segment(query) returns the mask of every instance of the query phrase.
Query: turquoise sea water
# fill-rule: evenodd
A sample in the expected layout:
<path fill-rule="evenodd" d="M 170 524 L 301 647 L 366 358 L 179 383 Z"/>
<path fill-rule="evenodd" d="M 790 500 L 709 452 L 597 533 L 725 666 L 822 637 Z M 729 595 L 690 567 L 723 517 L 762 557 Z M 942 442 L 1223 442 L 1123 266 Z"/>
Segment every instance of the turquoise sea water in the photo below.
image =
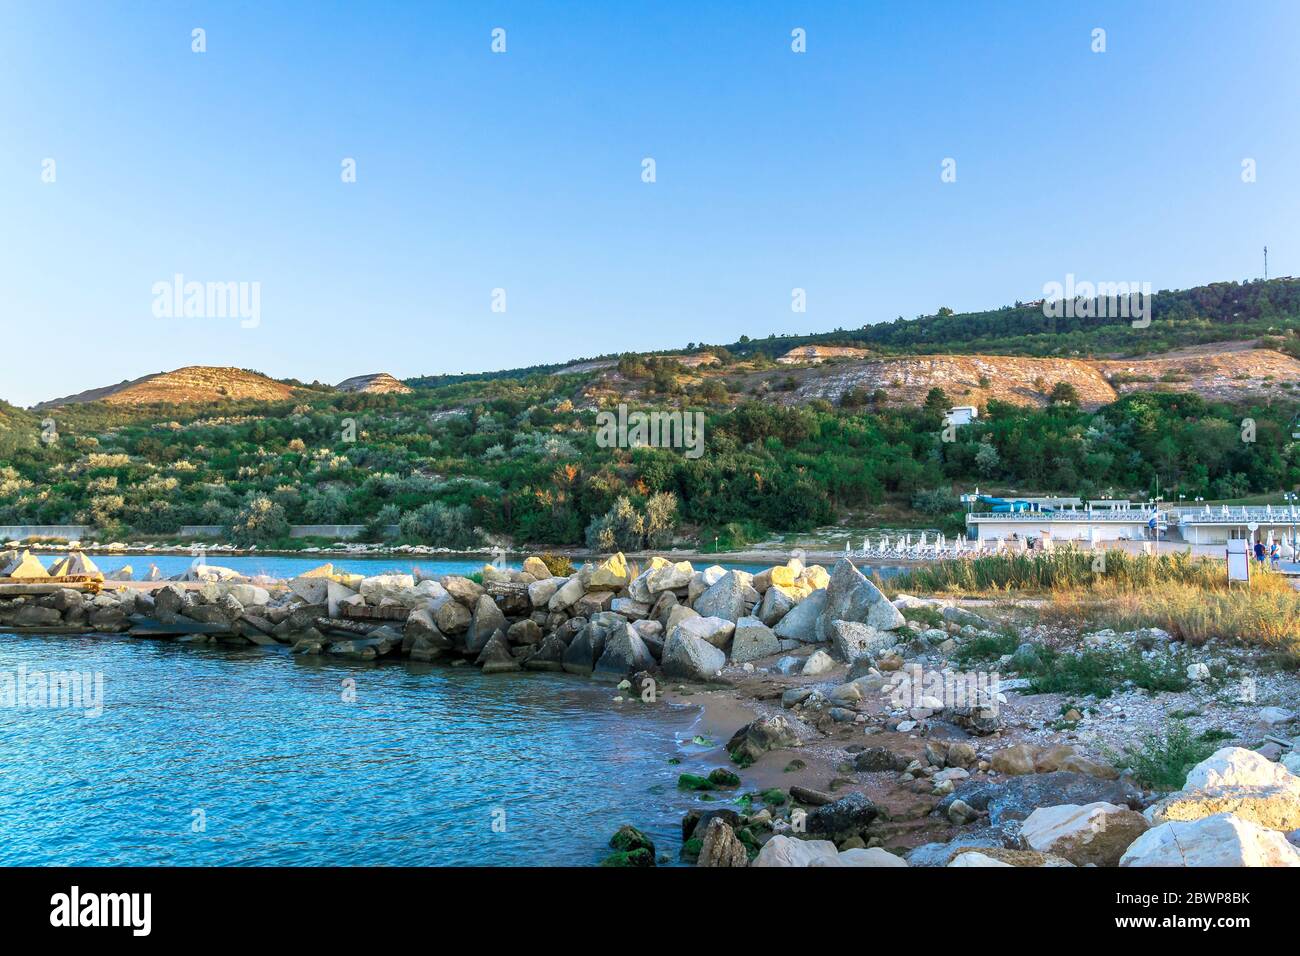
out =
<path fill-rule="evenodd" d="M 123 637 L 0 636 L 0 676 L 74 670 L 103 676 L 103 713 L 92 717 L 75 710 L 0 705 L 0 865 L 343 865 L 592 864 L 604 857 L 607 839 L 621 823 L 636 823 L 675 858 L 680 845 L 680 818 L 692 799 L 674 789 L 679 768 L 667 762 L 692 735 L 697 710 L 663 704 L 613 703 L 614 688 L 561 674 L 483 675 L 474 668 L 407 663 L 364 665 L 292 657 L 281 649 L 201 647 Z M 355 681 L 355 701 L 345 702 L 348 681 Z"/>
<path fill-rule="evenodd" d="M 642 827 L 674 860 L 680 848 L 680 816 L 699 799 L 675 789 L 678 772 L 726 764 L 720 747 L 693 745 L 699 710 L 660 703 L 614 702 L 615 688 L 572 676 L 534 673 L 485 675 L 470 666 L 410 663 L 357 663 L 291 656 L 286 649 L 187 645 L 121 636 L 48 636 L 0 634 L 0 690 L 34 674 L 74 672 L 102 677 L 102 714 L 86 717 L 86 709 L 27 706 L 0 693 L 0 865 L 478 865 L 594 864 L 604 857 L 609 836 L 624 822 Z M 430 573 L 466 572 L 481 567 L 482 560 L 344 559 L 335 565 L 361 574 L 420 566 Z M 269 557 L 213 558 L 242 572 L 287 576 L 323 562 L 319 558 Z M 101 570 L 149 566 L 140 556 L 94 557 Z M 165 574 L 189 567 L 187 556 L 152 556 Z"/>

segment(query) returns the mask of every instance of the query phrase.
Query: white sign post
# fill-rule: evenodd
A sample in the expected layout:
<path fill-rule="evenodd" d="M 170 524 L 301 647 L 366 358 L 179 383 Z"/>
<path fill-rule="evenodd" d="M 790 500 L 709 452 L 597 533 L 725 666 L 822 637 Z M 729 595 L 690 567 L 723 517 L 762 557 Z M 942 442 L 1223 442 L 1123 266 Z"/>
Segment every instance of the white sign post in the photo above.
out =
<path fill-rule="evenodd" d="M 1230 586 L 1235 581 L 1240 581 L 1249 584 L 1250 572 L 1250 552 L 1247 539 L 1230 539 L 1227 543 L 1227 566 L 1228 582 Z"/>

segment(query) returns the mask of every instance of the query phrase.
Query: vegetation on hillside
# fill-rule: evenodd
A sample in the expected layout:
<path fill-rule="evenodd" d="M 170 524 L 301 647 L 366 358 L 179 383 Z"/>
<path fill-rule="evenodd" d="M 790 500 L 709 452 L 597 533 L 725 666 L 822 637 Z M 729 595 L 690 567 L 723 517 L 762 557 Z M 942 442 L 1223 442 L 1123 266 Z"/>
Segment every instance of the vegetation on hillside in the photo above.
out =
<path fill-rule="evenodd" d="M 1066 401 L 1042 410 L 991 403 L 986 416 L 942 442 L 941 399 L 918 408 L 833 408 L 824 402 L 796 408 L 750 401 L 731 408 L 700 406 L 706 415 L 704 454 L 692 460 L 676 449 L 598 447 L 594 410 L 575 408 L 576 384 L 567 377 L 535 376 L 525 379 L 459 383 L 408 395 L 320 394 L 294 404 L 234 404 L 211 408 L 126 409 L 94 404 L 58 410 L 56 442 L 41 443 L 39 418 L 12 410 L 0 420 L 0 523 L 90 523 L 109 533 L 169 534 L 186 524 L 242 526 L 246 541 L 289 523 L 373 525 L 374 534 L 398 524 L 405 539 L 462 548 L 481 542 L 485 532 L 529 543 L 660 547 L 685 530 L 711 543 L 715 534 L 733 544 L 775 531 L 806 531 L 848 512 L 902 499 L 930 522 L 960 527 L 961 513 L 954 486 L 1025 486 L 1073 494 L 1150 493 L 1158 479 L 1166 496 L 1230 497 L 1300 485 L 1300 452 L 1286 431 L 1290 407 L 1231 408 L 1183 394 L 1137 394 L 1091 414 Z M 1242 443 L 1239 425 L 1244 414 L 1256 419 L 1256 442 Z M 249 512 L 262 497 L 278 510 Z"/>
<path fill-rule="evenodd" d="M 289 524 L 365 524 L 367 540 L 380 540 L 396 525 L 405 541 L 468 549 L 494 535 L 520 543 L 655 549 L 681 537 L 720 547 L 736 547 L 776 532 L 801 532 L 886 505 L 951 532 L 963 527 L 958 491 L 972 488 L 1147 497 L 1158 487 L 1167 497 L 1230 499 L 1300 487 L 1300 445 L 1290 437 L 1297 406 L 1292 393 L 1253 405 L 1215 403 L 1189 393 L 1137 392 L 1096 411 L 1083 411 L 1070 383 L 1042 383 L 1053 404 L 1035 409 L 990 400 L 979 419 L 943 441 L 942 414 L 953 401 L 938 388 L 916 407 L 890 407 L 882 393 L 849 392 L 837 408 L 819 399 L 795 408 L 739 392 L 729 373 L 738 361 L 763 366 L 792 340 L 745 340 L 712 350 L 721 364 L 709 373 L 690 372 L 665 356 L 621 356 L 618 375 L 660 408 L 705 415 L 703 454 L 687 457 L 680 448 L 602 447 L 594 420 L 599 406 L 630 400 L 614 386 L 591 392 L 597 373 L 547 374 L 550 369 L 422 379 L 412 395 L 343 393 L 305 385 L 289 401 L 123 406 L 94 402 L 33 413 L 0 403 L 0 523 L 93 524 L 104 534 L 173 534 L 183 525 L 219 525 L 246 542 L 270 541 Z M 864 328 L 849 335 L 853 343 L 896 350 L 1035 352 L 1040 331 L 1052 354 L 1125 336 L 1126 349 L 1186 345 L 1212 330 L 1219 338 L 1274 329 L 1282 346 L 1295 345 L 1300 282 L 1276 280 L 1157 294 L 1153 326 L 1142 331 L 1101 319 L 1070 320 L 1044 333 L 1042 308 L 1021 305 L 974 315 L 951 314 Z"/>

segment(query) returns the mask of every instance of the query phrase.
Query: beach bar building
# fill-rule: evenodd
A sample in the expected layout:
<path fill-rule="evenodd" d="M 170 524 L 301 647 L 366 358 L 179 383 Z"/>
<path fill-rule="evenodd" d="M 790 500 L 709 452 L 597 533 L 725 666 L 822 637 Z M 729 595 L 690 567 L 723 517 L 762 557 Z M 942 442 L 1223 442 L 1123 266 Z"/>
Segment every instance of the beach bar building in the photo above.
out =
<path fill-rule="evenodd" d="M 1144 541 L 1154 537 L 1151 523 L 1158 513 L 1150 507 L 1133 506 L 1128 502 L 1103 501 L 1043 507 L 1034 499 L 1024 499 L 1025 508 L 1014 507 L 1010 510 L 972 511 L 966 517 L 968 537 L 984 546 L 995 544 L 1000 539 L 1048 538 L 1055 542 L 1076 542 L 1084 546 L 1113 541 Z M 1162 536 L 1165 530 L 1164 515 L 1159 514 L 1159 525 Z"/>
<path fill-rule="evenodd" d="M 1274 506 L 1217 506 L 1205 505 L 1198 508 L 1171 508 L 1171 515 L 1184 541 L 1193 544 L 1226 544 L 1229 540 L 1242 539 L 1267 543 L 1270 539 L 1287 545 L 1293 540 L 1293 535 L 1300 535 L 1300 508 L 1293 504 Z"/>

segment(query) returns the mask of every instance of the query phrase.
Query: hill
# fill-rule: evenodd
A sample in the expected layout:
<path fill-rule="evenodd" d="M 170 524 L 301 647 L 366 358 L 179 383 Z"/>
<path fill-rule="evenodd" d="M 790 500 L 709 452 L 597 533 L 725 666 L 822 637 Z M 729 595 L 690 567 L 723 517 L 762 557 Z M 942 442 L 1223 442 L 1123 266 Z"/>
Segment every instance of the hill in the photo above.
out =
<path fill-rule="evenodd" d="M 406 380 L 407 390 L 383 373 L 355 377 L 338 389 L 231 369 L 187 368 L 57 400 L 58 416 L 0 406 L 0 524 L 92 524 L 101 540 L 139 534 L 174 536 L 182 525 L 220 525 L 261 546 L 285 541 L 291 524 L 363 524 L 374 541 L 397 524 L 402 541 L 460 548 L 496 542 L 631 548 L 675 540 L 724 548 L 834 523 L 962 528 L 959 492 L 975 486 L 1094 496 L 1230 499 L 1300 489 L 1300 442 L 1291 441 L 1300 381 L 1296 316 L 1265 308 L 1268 289 L 1285 303 L 1289 279 L 1203 295 L 1203 317 L 1175 319 L 1177 302 L 1198 299 L 1179 292 L 1149 329 L 1100 326 L 1077 334 L 1150 336 L 1150 348 L 1093 352 L 1070 348 L 1073 332 L 1059 332 L 1049 354 L 971 348 L 952 315 L 901 326 L 916 343 L 872 343 L 864 356 L 831 340 L 791 357 L 789 340 L 585 358 L 527 369 Z M 701 428 L 671 447 L 647 448 L 598 428 L 597 412 L 621 403 L 633 409 L 698 411 Z M 987 412 L 945 441 L 942 416 L 946 404 L 978 404 Z M 57 418 L 57 438 L 42 438 L 45 417 Z M 1252 419 L 1254 441 L 1242 441 L 1241 422 Z M 997 331 L 975 317 L 970 334 Z M 1026 322 L 1042 308 L 1015 307 Z"/>
<path fill-rule="evenodd" d="M 337 391 L 372 394 L 408 394 L 413 390 L 388 373 L 382 372 L 351 377 L 339 383 L 336 387 Z"/>
<path fill-rule="evenodd" d="M 242 369 L 200 366 L 189 366 L 169 372 L 156 373 L 118 384 L 89 390 L 38 404 L 33 409 L 41 410 L 100 401 L 112 405 L 186 404 L 249 400 L 278 401 L 291 398 L 295 392 L 292 387 L 255 372 Z"/>

